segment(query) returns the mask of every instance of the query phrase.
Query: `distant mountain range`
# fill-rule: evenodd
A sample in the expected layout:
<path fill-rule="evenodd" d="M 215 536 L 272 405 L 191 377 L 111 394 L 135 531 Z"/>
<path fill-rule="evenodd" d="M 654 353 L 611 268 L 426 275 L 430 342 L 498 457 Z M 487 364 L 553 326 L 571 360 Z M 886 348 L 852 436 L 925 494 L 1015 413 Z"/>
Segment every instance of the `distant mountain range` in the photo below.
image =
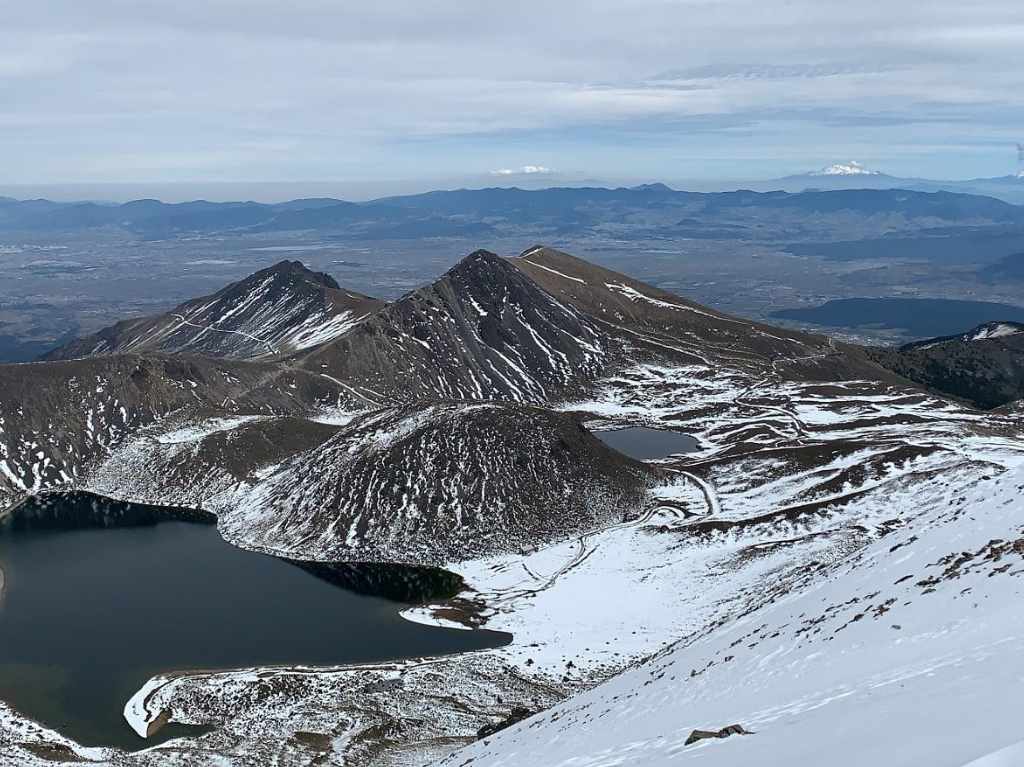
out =
<path fill-rule="evenodd" d="M 171 204 L 153 200 L 139 200 L 122 204 L 64 203 L 42 200 L 0 200 L 0 232 L 58 232 L 119 229 L 151 240 L 198 234 L 253 233 L 312 231 L 339 237 L 373 240 L 455 236 L 475 238 L 527 230 L 548 235 L 598 231 L 623 236 L 731 239 L 802 236 L 825 230 L 831 238 L 844 227 L 857 232 L 866 218 L 885 213 L 887 232 L 947 225 L 1024 224 L 1024 209 L 994 197 L 940 189 L 931 183 L 896 179 L 851 165 L 828 168 L 819 174 L 767 182 L 764 189 L 709 193 L 678 191 L 660 183 L 629 187 L 559 187 L 536 190 L 513 188 L 460 189 L 378 199 L 363 203 L 327 198 L 298 199 L 276 204 L 197 201 Z M 1024 202 L 1024 182 L 1013 180 L 1021 189 Z"/>

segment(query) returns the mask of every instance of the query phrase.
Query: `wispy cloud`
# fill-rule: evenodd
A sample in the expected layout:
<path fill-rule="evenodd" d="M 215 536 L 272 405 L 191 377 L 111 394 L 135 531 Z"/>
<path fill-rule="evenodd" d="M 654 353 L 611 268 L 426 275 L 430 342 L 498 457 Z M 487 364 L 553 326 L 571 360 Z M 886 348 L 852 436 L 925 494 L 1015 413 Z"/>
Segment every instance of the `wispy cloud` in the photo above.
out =
<path fill-rule="evenodd" d="M 552 172 L 550 168 L 539 165 L 526 165 L 516 168 L 503 168 L 491 170 L 490 174 L 496 176 L 501 176 L 547 174 Z"/>

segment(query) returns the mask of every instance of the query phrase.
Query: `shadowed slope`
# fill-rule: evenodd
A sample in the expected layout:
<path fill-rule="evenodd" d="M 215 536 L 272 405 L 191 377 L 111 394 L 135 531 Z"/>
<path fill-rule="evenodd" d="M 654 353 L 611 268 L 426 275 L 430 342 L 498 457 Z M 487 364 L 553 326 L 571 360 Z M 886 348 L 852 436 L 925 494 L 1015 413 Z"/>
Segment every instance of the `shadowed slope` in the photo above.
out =
<path fill-rule="evenodd" d="M 920 341 L 897 348 L 879 348 L 870 351 L 876 360 L 898 374 L 932 390 L 964 400 L 984 409 L 992 409 L 1024 398 L 1024 324 L 1012 322 L 988 322 L 960 335 Z"/>
<path fill-rule="evenodd" d="M 609 341 L 591 319 L 550 295 L 506 260 L 486 251 L 475 251 L 431 285 L 416 290 L 374 314 L 333 343 L 311 353 L 299 362 L 304 368 L 347 382 L 370 404 L 379 405 L 425 398 L 496 399 L 539 402 L 552 400 L 600 373 L 612 353 Z"/>

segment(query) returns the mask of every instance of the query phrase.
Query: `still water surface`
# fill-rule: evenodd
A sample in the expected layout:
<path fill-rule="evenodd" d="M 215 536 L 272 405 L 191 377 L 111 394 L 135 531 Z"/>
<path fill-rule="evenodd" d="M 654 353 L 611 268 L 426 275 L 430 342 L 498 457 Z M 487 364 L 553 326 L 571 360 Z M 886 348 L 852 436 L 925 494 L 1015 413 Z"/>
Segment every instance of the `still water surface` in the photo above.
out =
<path fill-rule="evenodd" d="M 697 439 L 687 434 L 675 431 L 642 427 L 630 427 L 621 429 L 593 432 L 597 437 L 610 447 L 637 460 L 647 460 L 663 458 L 676 454 L 692 452 L 698 449 L 699 443 Z"/>
<path fill-rule="evenodd" d="M 370 565 L 309 568 L 269 556 L 244 551 L 224 542 L 210 522 L 191 513 L 118 503 L 79 494 L 33 501 L 0 522 L 0 565 L 5 583 L 0 598 L 0 697 L 21 712 L 87 745 L 107 745 L 136 749 L 193 730 L 170 725 L 145 742 L 130 729 L 121 714 L 125 703 L 149 677 L 167 670 L 218 669 L 277 664 L 331 665 L 442 654 L 499 646 L 511 639 L 505 633 L 437 628 L 411 623 L 397 615 L 405 604 L 441 597 L 457 589 L 457 578 L 444 571 L 388 565 Z"/>

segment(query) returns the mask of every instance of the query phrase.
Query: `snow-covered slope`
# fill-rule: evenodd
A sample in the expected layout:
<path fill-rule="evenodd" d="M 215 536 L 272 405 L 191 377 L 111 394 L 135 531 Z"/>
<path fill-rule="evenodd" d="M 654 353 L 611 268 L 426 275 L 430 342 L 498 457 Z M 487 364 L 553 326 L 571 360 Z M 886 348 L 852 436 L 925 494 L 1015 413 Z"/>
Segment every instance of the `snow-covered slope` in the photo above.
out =
<path fill-rule="evenodd" d="M 349 330 L 361 319 L 384 304 L 379 301 L 342 289 L 329 275 L 310 271 L 297 261 L 283 261 L 228 286 L 215 294 L 188 302 L 163 315 L 125 321 L 51 351 L 44 358 L 52 360 L 121 353 L 184 353 L 241 359 L 264 358 L 310 348 L 328 342 Z"/>
<path fill-rule="evenodd" d="M 1016 702 L 1024 675 L 1024 528 L 1024 469 L 1018 467 L 996 479 L 982 477 L 964 486 L 936 478 L 922 484 L 921 495 L 927 503 L 893 507 L 899 527 L 839 561 L 809 562 L 795 582 L 766 586 L 761 601 L 722 625 L 684 639 L 635 668 L 601 686 L 452 756 L 442 764 L 563 766 L 646 765 L 819 764 L 852 767 L 874 764 L 890 767 L 976 767 L 980 764 L 1017 765 L 1022 757 Z M 736 723 L 752 733 L 686 744 L 693 729 L 714 731 Z"/>
<path fill-rule="evenodd" d="M 470 756 L 510 764 L 546 764 L 576 756 L 583 764 L 630 763 L 630 747 L 614 738 L 640 739 L 634 764 L 648 763 L 696 727 L 717 729 L 735 722 L 762 734 L 766 720 L 738 707 L 734 718 L 715 708 L 692 714 L 669 695 L 711 660 L 714 674 L 740 659 L 772 680 L 784 679 L 789 666 L 776 664 L 776 640 L 802 638 L 773 609 L 809 593 L 806 620 L 829 609 L 829 633 L 857 615 L 855 605 L 876 607 L 928 576 L 932 553 L 921 548 L 920 565 L 903 572 L 901 560 L 938 522 L 986 540 L 991 531 L 977 526 L 984 500 L 1019 484 L 1024 452 L 1019 419 L 980 414 L 923 395 L 864 381 L 825 383 L 786 381 L 777 371 L 644 362 L 598 381 L 591 398 L 561 405 L 607 424 L 663 425 L 696 434 L 703 451 L 660 464 L 666 474 L 649 491 L 647 513 L 590 530 L 577 537 L 450 564 L 472 587 L 459 602 L 418 609 L 409 617 L 434 622 L 460 620 L 514 633 L 511 646 L 479 655 L 356 668 L 252 670 L 157 678 L 136 697 L 132 714 L 143 726 L 166 710 L 178 721 L 216 722 L 223 728 L 202 740 L 209 752 L 254 755 L 292 765 L 324 755 L 292 737 L 299 730 L 329 734 L 329 764 L 384 765 L 439 763 L 456 744 L 471 742 L 481 725 L 501 721 L 515 705 L 542 710 L 625 669 L 625 674 L 549 712 L 454 756 L 445 764 L 463 764 Z M 699 657 L 653 681 L 639 661 L 679 640 L 678 651 L 702 641 Z M 861 581 L 861 563 L 885 560 L 890 593 L 867 599 L 876 588 Z M 829 659 L 829 646 L 868 624 L 862 617 L 825 642 L 825 629 L 813 636 Z M 173 747 L 161 747 L 133 763 L 156 764 L 175 758 Z M 947 630 L 941 626 L 912 635 L 917 646 Z M 759 633 L 716 655 L 761 624 L 764 638 L 753 647 Z M 632 719 L 634 704 L 650 721 L 648 729 Z M 600 700 L 578 716 L 574 701 Z M 392 733 L 382 750 L 380 728 Z"/>
<path fill-rule="evenodd" d="M 917 349 L 937 347 L 945 343 L 958 341 L 967 343 L 1002 338 L 1024 334 L 1024 324 L 1010 321 L 991 321 L 978 326 L 962 334 L 918 341 L 905 345 L 903 349 Z"/>
<path fill-rule="evenodd" d="M 1007 322 L 996 322 L 985 324 L 967 334 L 965 340 L 972 341 L 984 340 L 1007 337 L 1024 333 L 1024 325 L 1019 323 Z"/>

